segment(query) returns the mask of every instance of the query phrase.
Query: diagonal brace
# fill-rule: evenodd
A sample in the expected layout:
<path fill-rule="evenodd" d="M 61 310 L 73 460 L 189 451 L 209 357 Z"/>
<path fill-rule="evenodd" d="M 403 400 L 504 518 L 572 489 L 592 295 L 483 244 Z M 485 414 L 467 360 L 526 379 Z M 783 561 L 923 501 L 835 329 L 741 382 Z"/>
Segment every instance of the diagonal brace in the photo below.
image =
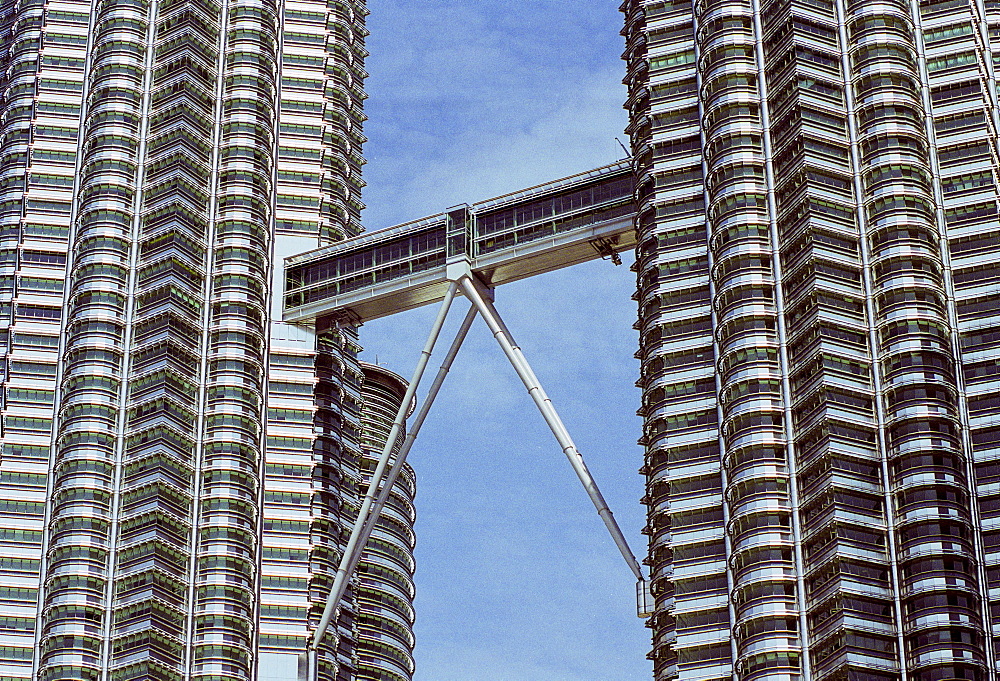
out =
<path fill-rule="evenodd" d="M 388 498 L 408 455 L 438 393 L 477 315 L 476 307 L 470 307 L 428 392 L 409 429 L 391 468 L 386 476 L 375 504 L 367 519 L 363 536 L 369 537 L 374 528 L 381 510 Z"/>
<path fill-rule="evenodd" d="M 640 615 L 648 597 L 648 584 L 643 577 L 641 568 L 583 459 L 553 405 L 493 304 L 490 291 L 467 271 L 453 279 L 434 324 L 393 424 L 342 558 L 321 619 L 304 656 L 300 656 L 299 681 L 312 681 L 318 677 L 317 650 L 342 599 L 365 546 L 376 525 L 381 510 L 388 498 L 423 423 L 478 312 L 484 319 L 558 441 L 624 558 L 639 582 Z M 392 450 L 399 438 L 406 415 L 451 305 L 459 287 L 472 304 L 405 439 L 391 466 Z"/>
<path fill-rule="evenodd" d="M 469 272 L 458 278 L 463 293 L 473 304 L 485 320 L 495 338 L 525 386 L 540 412 L 562 448 L 625 560 L 636 577 L 641 588 L 645 584 L 640 565 L 631 550 L 626 539 L 577 448 L 554 407 L 518 346 L 492 303 L 489 290 Z"/>
<path fill-rule="evenodd" d="M 406 414 L 457 290 L 457 283 L 453 283 L 443 303 L 389 434 L 377 467 L 373 475 L 349 541 L 343 555 L 320 622 L 307 648 L 306 655 L 300 656 L 299 681 L 312 681 L 317 678 L 317 650 L 346 591 L 349 579 L 353 573 L 380 514 L 401 471 L 407 456 L 455 358 L 471 327 L 476 315 L 476 308 L 470 308 L 437 374 L 389 471 L 385 473 L 393 449 L 398 440 Z"/>

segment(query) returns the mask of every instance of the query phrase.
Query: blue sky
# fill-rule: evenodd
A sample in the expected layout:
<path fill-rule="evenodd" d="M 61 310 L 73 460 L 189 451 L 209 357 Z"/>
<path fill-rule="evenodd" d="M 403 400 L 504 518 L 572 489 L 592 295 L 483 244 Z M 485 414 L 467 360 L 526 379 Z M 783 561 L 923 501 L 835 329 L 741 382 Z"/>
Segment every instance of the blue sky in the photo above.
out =
<path fill-rule="evenodd" d="M 569 466 L 514 373 L 480 320 L 473 330 L 410 456 L 418 476 L 417 681 L 637 681 L 651 678 L 647 631 L 634 613 L 634 580 Z M 587 0 L 486 1 L 472 0 L 369 0 L 369 62 L 365 225 L 376 229 L 609 163 L 623 155 L 615 137 L 624 139 L 621 18 L 616 3 Z M 642 494 L 640 434 L 636 380 L 634 274 L 600 260 L 502 287 L 496 302 L 568 427 L 640 559 L 644 553 Z M 435 311 L 425 308 L 367 324 L 361 331 L 367 358 L 410 376 Z M 459 300 L 448 328 L 456 328 L 467 303 Z"/>

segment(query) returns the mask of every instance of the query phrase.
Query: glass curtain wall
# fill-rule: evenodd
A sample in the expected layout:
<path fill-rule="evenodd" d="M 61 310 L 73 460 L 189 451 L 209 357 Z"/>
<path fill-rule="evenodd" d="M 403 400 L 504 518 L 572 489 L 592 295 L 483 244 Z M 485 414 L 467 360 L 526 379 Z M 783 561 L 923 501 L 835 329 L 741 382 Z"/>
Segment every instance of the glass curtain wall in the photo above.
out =
<path fill-rule="evenodd" d="M 991 42 L 1000 34 L 1000 6 L 959 0 L 935 3 L 895 0 L 630 0 L 624 3 L 628 100 L 639 206 L 638 292 L 649 539 L 656 612 L 651 621 L 655 678 L 987 680 L 996 674 L 992 594 L 997 578 L 996 482 L 997 334 L 996 254 L 997 214 L 996 87 Z"/>
<path fill-rule="evenodd" d="M 314 333 L 283 325 L 271 291 L 280 290 L 280 257 L 359 232 L 365 18 L 363 1 L 243 0 L 28 0 L 3 4 L 0 181 L 0 376 L 3 398 L 0 542 L 4 626 L 0 627 L 0 679 L 252 679 L 257 672 L 257 650 L 288 659 L 300 652 L 326 592 L 342 541 L 342 474 L 358 460 L 361 373 L 354 324 L 343 319 Z M 349 611 L 322 656 L 323 678 L 350 678 L 355 663 L 353 614 Z"/>

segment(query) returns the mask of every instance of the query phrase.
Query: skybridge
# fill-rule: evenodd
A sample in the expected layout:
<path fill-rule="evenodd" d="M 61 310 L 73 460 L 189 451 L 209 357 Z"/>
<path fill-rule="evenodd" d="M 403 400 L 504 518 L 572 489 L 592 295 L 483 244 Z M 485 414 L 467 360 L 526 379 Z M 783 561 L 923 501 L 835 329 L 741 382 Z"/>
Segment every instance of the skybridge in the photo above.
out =
<path fill-rule="evenodd" d="M 343 554 L 320 621 L 298 663 L 298 681 L 318 680 L 317 650 L 347 590 L 348 583 L 422 425 L 476 316 L 482 317 L 559 444 L 637 582 L 637 613 L 648 618 L 654 606 L 649 584 L 571 436 L 494 305 L 495 286 L 601 257 L 620 263 L 618 253 L 635 245 L 634 182 L 630 162 L 625 161 L 471 205 L 462 205 L 430 217 L 362 235 L 345 241 L 285 259 L 284 322 L 312 324 L 320 317 L 339 314 L 356 324 L 440 300 L 440 308 L 392 425 Z M 460 294 L 471 304 L 407 433 L 402 427 L 452 304 Z"/>
<path fill-rule="evenodd" d="M 361 235 L 354 238 L 288 258 L 285 262 L 284 322 L 309 323 L 328 313 L 349 311 L 361 322 L 442 300 L 448 288 L 447 261 L 465 256 L 477 278 L 491 287 L 601 257 L 617 259 L 617 253 L 634 247 L 633 178 L 629 161 L 622 161 L 587 172 L 474 204 L 455 207 L 437 215 Z"/>

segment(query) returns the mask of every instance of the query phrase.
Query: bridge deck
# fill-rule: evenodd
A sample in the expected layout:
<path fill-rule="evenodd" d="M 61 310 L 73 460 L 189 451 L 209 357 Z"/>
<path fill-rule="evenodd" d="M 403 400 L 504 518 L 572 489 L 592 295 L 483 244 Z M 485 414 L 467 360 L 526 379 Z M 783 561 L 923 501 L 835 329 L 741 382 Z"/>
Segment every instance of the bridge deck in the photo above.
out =
<path fill-rule="evenodd" d="M 363 322 L 442 299 L 447 289 L 446 264 L 450 258 L 469 257 L 473 271 L 491 287 L 618 252 L 634 247 L 633 178 L 628 160 L 475 204 L 456 207 L 438 215 L 373 232 L 285 259 L 284 321 L 306 323 L 333 312 L 349 310 Z"/>

